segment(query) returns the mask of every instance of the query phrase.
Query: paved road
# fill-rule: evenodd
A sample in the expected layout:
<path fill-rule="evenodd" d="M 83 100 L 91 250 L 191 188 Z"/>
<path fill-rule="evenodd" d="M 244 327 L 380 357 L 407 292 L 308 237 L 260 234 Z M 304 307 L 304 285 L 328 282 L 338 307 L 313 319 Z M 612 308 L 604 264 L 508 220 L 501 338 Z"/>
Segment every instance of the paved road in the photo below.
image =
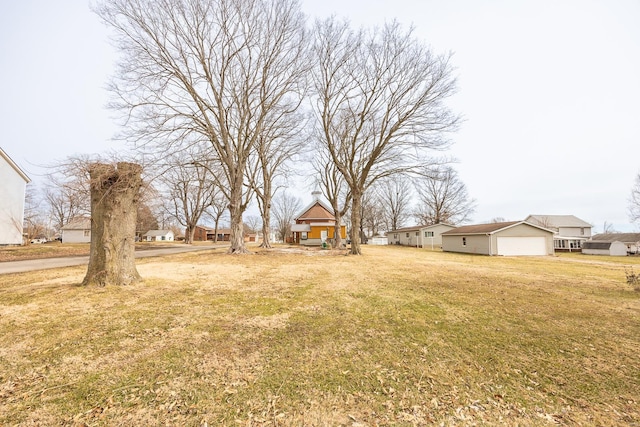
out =
<path fill-rule="evenodd" d="M 0 262 L 0 275 L 4 274 L 17 273 L 40 270 L 81 265 L 88 265 L 89 255 L 85 256 L 80 256 L 53 258 L 49 258 L 30 260 Z M 164 247 L 156 249 L 147 249 L 134 252 L 136 258 L 160 256 L 189 252 L 214 249 L 223 247 L 225 246 L 198 246 L 182 245 L 178 246 Z"/>

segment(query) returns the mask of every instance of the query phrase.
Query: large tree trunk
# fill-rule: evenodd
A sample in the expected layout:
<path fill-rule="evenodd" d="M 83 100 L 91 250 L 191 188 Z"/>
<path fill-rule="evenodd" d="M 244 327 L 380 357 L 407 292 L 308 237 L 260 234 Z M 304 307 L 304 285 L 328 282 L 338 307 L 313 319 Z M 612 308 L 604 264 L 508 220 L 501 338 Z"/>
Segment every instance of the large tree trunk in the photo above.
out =
<path fill-rule="evenodd" d="M 229 207 L 230 219 L 230 243 L 231 245 L 228 251 L 229 254 L 246 254 L 250 252 L 246 248 L 244 240 L 243 223 L 243 211 L 244 211 L 242 203 L 242 187 L 231 189 L 231 199 Z"/>
<path fill-rule="evenodd" d="M 185 244 L 193 244 L 195 235 L 196 228 L 196 224 L 188 224 L 185 230 Z"/>
<path fill-rule="evenodd" d="M 91 233 L 90 256 L 88 270 L 82 284 L 102 286 L 109 285 L 126 285 L 138 282 L 141 278 L 135 266 L 135 239 L 138 197 L 142 183 L 141 174 L 142 169 L 140 165 L 131 163 L 119 162 L 117 166 L 97 163 L 90 166 L 91 200 Z"/>
<path fill-rule="evenodd" d="M 270 209 L 271 197 L 267 196 L 265 201 L 265 205 L 264 212 L 262 212 L 262 230 L 263 240 L 259 247 L 263 248 L 268 248 L 268 249 L 272 248 L 270 237 Z"/>
<path fill-rule="evenodd" d="M 334 233 L 333 248 L 341 248 L 342 246 L 341 227 L 342 217 L 339 211 L 334 206 L 335 215 L 334 213 L 335 222 L 334 229 Z"/>
<path fill-rule="evenodd" d="M 353 193 L 352 200 L 351 223 L 351 231 L 350 235 L 351 239 L 351 254 L 356 255 L 361 255 L 360 241 L 361 235 L 361 213 L 362 195 Z"/>

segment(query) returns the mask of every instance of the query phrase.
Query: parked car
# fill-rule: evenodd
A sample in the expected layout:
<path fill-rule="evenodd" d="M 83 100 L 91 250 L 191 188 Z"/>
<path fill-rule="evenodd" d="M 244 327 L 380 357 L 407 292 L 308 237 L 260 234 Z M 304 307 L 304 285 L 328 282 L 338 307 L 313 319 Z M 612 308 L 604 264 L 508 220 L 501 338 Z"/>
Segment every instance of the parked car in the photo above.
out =
<path fill-rule="evenodd" d="M 38 238 L 31 240 L 31 244 L 39 244 L 46 243 L 47 241 L 47 239 L 45 238 Z"/>

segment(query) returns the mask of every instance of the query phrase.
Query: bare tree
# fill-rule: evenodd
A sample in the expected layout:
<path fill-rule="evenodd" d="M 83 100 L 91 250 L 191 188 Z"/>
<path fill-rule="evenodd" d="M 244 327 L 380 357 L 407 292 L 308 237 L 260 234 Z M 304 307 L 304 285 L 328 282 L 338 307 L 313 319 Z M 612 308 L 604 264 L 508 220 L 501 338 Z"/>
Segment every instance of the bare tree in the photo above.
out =
<path fill-rule="evenodd" d="M 315 108 L 319 122 L 317 137 L 330 153 L 331 158 L 349 186 L 352 198 L 351 220 L 352 230 L 352 254 L 361 254 L 359 242 L 355 237 L 360 227 L 363 195 L 374 182 L 392 175 L 414 170 L 424 163 L 432 150 L 447 147 L 447 141 L 443 138 L 444 132 L 455 130 L 458 119 L 442 102 L 455 92 L 455 80 L 451 77 L 450 55 L 437 56 L 414 37 L 411 30 L 404 31 L 398 23 L 393 22 L 370 31 L 352 31 L 347 23 L 330 18 L 316 24 L 313 52 L 317 63 L 313 73 L 315 92 Z"/>
<path fill-rule="evenodd" d="M 27 243 L 35 238 L 42 237 L 51 238 L 49 227 L 47 225 L 46 213 L 42 210 L 42 201 L 40 200 L 39 193 L 33 185 L 34 184 L 26 185 L 24 209 L 24 217 L 23 224 L 21 224 L 17 221 L 16 225 L 26 238 Z"/>
<path fill-rule="evenodd" d="M 160 225 L 156 216 L 148 204 L 141 199 L 138 204 L 137 212 L 136 229 L 136 235 L 140 237 L 146 233 L 150 230 L 154 230 L 159 229 Z"/>
<path fill-rule="evenodd" d="M 629 200 L 629 217 L 632 222 L 640 222 L 640 172 L 636 177 L 634 185 L 632 188 L 631 194 Z"/>
<path fill-rule="evenodd" d="M 95 163 L 89 167 L 91 195 L 91 238 L 89 263 L 86 275 L 82 283 L 84 285 L 125 285 L 135 283 L 141 279 L 135 265 L 135 241 L 137 206 L 140 190 L 142 186 L 141 166 L 133 163 L 120 162 L 115 165 L 111 164 Z"/>
<path fill-rule="evenodd" d="M 225 197 L 217 186 L 214 191 L 211 203 L 209 207 L 205 212 L 204 215 L 212 220 L 214 224 L 214 238 L 213 242 L 217 244 L 218 235 L 218 231 L 221 219 L 228 212 L 227 209 L 228 204 Z"/>
<path fill-rule="evenodd" d="M 252 233 L 256 233 L 260 229 L 262 225 L 261 223 L 262 221 L 260 217 L 255 215 L 250 215 L 245 217 L 245 219 L 244 223 L 248 231 Z"/>
<path fill-rule="evenodd" d="M 351 202 L 351 196 L 348 188 L 342 175 L 330 158 L 329 154 L 321 145 L 315 153 L 311 164 L 315 173 L 314 175 L 316 182 L 324 196 L 329 202 L 333 211 L 335 221 L 334 228 L 334 235 L 332 243 L 334 248 L 339 248 L 343 246 L 342 240 L 341 229 L 344 217 L 349 210 Z"/>
<path fill-rule="evenodd" d="M 609 222 L 605 220 L 603 224 L 603 229 L 602 234 L 610 234 L 617 233 L 612 223 L 609 223 Z"/>
<path fill-rule="evenodd" d="M 165 207 L 171 218 L 175 219 L 179 224 L 185 227 L 185 244 L 193 243 L 195 229 L 202 217 L 214 202 L 215 198 L 221 190 L 218 184 L 218 180 L 214 172 L 217 166 L 212 162 L 196 160 L 203 157 L 199 151 L 191 149 L 186 151 L 178 152 L 166 159 L 167 162 L 161 165 L 159 179 L 166 190 L 166 200 Z"/>
<path fill-rule="evenodd" d="M 430 225 L 440 223 L 459 224 L 468 221 L 470 216 L 475 210 L 475 200 L 470 198 L 465 185 L 459 178 L 455 170 L 450 167 L 445 167 L 439 171 L 432 172 L 432 176 L 426 177 L 417 183 L 416 188 L 419 195 L 419 203 L 415 215 L 419 222 L 426 225 Z"/>
<path fill-rule="evenodd" d="M 375 187 L 378 196 L 377 198 L 382 208 L 385 219 L 385 227 L 387 231 L 394 230 L 403 227 L 405 223 L 411 214 L 410 210 L 412 199 L 412 187 L 406 176 L 402 175 L 394 175 L 379 182 Z"/>
<path fill-rule="evenodd" d="M 273 200 L 272 210 L 275 230 L 279 239 L 286 243 L 287 238 L 291 236 L 291 227 L 297 214 L 298 214 L 301 209 L 301 202 L 299 198 L 289 194 L 286 192 L 281 192 L 276 195 Z"/>
<path fill-rule="evenodd" d="M 364 193 L 361 204 L 360 225 L 360 243 L 366 243 L 369 238 L 373 237 L 379 233 L 381 229 L 385 228 L 386 220 L 386 213 L 379 195 L 373 186 Z"/>
<path fill-rule="evenodd" d="M 256 147 L 249 162 L 249 171 L 248 175 L 251 187 L 255 195 L 262 218 L 262 226 L 263 240 L 260 247 L 270 248 L 270 222 L 271 200 L 277 190 L 276 181 L 280 178 L 285 181 L 290 172 L 289 165 L 301 151 L 306 142 L 302 135 L 305 122 L 303 115 L 294 113 L 299 109 L 302 97 L 290 101 L 290 105 L 283 104 L 282 108 L 274 109 L 266 121 L 263 131 L 257 139 Z"/>
<path fill-rule="evenodd" d="M 58 231 L 71 220 L 79 216 L 88 216 L 90 212 L 90 185 L 89 168 L 93 163 L 104 160 L 97 157 L 81 156 L 71 156 L 55 164 L 47 176 L 48 182 L 44 191 L 44 197 L 49 208 L 53 227 Z"/>
<path fill-rule="evenodd" d="M 299 96 L 306 61 L 304 16 L 297 0 L 105 0 L 96 9 L 97 14 L 116 31 L 117 45 L 123 56 L 111 89 L 119 99 L 113 106 L 123 112 L 127 122 L 125 137 L 144 147 L 155 147 L 163 152 L 171 153 L 189 144 L 207 142 L 221 163 L 227 186 L 222 187 L 229 204 L 231 235 L 230 253 L 246 253 L 242 227 L 242 216 L 249 202 L 246 192 L 246 171 L 249 158 L 275 111 L 284 114 Z"/>

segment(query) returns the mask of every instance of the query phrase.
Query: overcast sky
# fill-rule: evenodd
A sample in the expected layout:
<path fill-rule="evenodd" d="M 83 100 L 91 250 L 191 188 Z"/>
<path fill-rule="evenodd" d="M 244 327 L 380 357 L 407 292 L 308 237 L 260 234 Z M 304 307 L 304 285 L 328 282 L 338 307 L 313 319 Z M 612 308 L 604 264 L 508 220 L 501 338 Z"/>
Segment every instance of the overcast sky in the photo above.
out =
<path fill-rule="evenodd" d="M 459 159 L 455 167 L 478 205 L 472 221 L 485 223 L 498 216 L 510 220 L 524 219 L 528 214 L 574 214 L 602 230 L 605 220 L 621 232 L 640 228 L 629 223 L 627 212 L 629 193 L 640 167 L 640 0 L 538 0 L 534 1 L 412 0 L 303 0 L 303 8 L 312 17 L 347 16 L 355 26 L 380 24 L 394 18 L 406 25 L 414 25 L 416 35 L 438 52 L 453 52 L 459 91 L 448 104 L 465 119 L 449 153 Z M 22 0 L 3 4 L 0 22 L 0 146 L 37 182 L 43 173 L 42 165 L 71 155 L 96 153 L 124 147 L 110 140 L 117 130 L 105 106 L 109 95 L 104 88 L 116 56 L 108 41 L 108 32 L 90 10 L 86 0 Z M 301 189 L 301 198 L 308 200 L 307 189 Z"/>

